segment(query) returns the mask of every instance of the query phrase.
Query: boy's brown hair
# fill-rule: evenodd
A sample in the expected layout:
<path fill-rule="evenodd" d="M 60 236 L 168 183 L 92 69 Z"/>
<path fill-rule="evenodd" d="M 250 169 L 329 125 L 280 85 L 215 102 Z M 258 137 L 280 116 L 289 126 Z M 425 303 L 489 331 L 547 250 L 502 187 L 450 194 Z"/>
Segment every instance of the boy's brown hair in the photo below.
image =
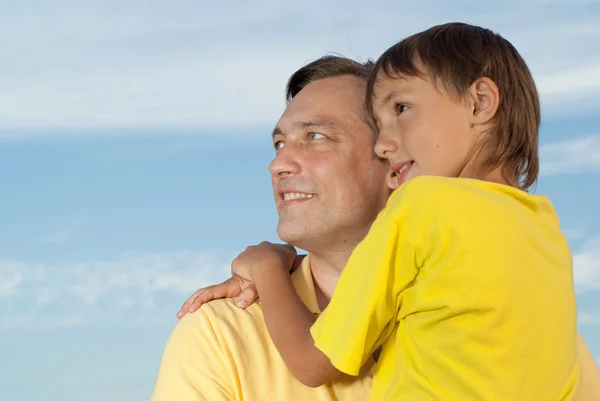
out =
<path fill-rule="evenodd" d="M 483 164 L 483 168 L 490 171 L 501 165 L 505 166 L 503 174 L 508 181 L 518 183 L 519 187 L 524 190 L 535 184 L 539 171 L 538 140 L 538 131 L 540 123 L 540 106 L 537 90 L 531 74 L 525 62 L 511 43 L 499 35 L 487 29 L 462 23 L 450 23 L 434 27 L 406 38 L 390 48 L 377 60 L 368 81 L 366 103 L 368 112 L 372 113 L 372 96 L 377 76 L 382 73 L 391 78 L 402 76 L 421 76 L 426 72 L 433 82 L 461 100 L 465 100 L 471 85 L 479 78 L 486 77 L 494 81 L 499 88 L 500 98 L 493 126 L 488 134 L 484 145 L 489 144 L 492 150 Z M 426 71 L 420 71 L 419 66 L 423 67 Z"/>

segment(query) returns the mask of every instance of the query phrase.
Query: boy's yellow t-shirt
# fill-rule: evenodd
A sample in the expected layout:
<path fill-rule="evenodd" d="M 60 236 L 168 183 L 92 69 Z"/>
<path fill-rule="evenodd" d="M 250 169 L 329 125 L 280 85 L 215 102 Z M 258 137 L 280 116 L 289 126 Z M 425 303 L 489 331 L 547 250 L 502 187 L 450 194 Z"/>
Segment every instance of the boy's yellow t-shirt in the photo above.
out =
<path fill-rule="evenodd" d="M 573 399 L 579 375 L 576 357 L 576 313 L 571 254 L 566 240 L 560 230 L 558 218 L 549 200 L 505 185 L 471 179 L 422 176 L 412 179 L 395 191 L 365 238 L 354 251 L 341 277 L 330 304 L 311 329 L 315 344 L 341 372 L 354 376 L 373 351 L 383 345 L 373 382 L 371 400 L 423 400 L 548 401 Z"/>

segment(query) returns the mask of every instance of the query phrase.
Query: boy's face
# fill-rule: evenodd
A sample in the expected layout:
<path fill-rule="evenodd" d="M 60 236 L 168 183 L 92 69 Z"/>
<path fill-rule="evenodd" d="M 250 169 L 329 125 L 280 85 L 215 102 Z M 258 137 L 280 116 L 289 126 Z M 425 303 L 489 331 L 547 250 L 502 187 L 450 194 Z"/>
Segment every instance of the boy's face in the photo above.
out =
<path fill-rule="evenodd" d="M 404 182 L 420 175 L 429 175 L 455 177 L 460 176 L 472 156 L 476 135 L 471 123 L 473 112 L 471 105 L 457 99 L 435 85 L 428 76 L 421 77 L 388 77 L 380 72 L 373 90 L 373 112 L 379 128 L 379 137 L 375 145 L 377 155 L 388 160 L 394 171 L 387 182 L 391 189 L 396 189 Z"/>

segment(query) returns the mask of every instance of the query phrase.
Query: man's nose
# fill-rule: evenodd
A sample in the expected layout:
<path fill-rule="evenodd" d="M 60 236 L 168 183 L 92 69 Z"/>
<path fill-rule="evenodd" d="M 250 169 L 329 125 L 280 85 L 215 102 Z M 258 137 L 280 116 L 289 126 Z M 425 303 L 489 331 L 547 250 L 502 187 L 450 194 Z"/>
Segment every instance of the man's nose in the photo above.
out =
<path fill-rule="evenodd" d="M 276 156 L 269 166 L 269 171 L 273 177 L 294 175 L 299 173 L 301 169 L 298 152 L 292 145 L 285 145 L 278 151 Z"/>
<path fill-rule="evenodd" d="M 381 132 L 374 146 L 374 150 L 377 156 L 381 158 L 388 158 L 392 155 L 396 153 L 398 149 L 398 145 L 397 141 L 384 135 L 383 136 Z"/>

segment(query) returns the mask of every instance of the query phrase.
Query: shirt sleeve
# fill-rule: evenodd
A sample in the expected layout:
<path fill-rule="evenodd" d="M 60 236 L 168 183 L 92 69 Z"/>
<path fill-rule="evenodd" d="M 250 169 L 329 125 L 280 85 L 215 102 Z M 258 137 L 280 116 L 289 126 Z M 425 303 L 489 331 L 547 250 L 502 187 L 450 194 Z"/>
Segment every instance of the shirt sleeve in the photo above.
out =
<path fill-rule="evenodd" d="M 157 379 L 151 401 L 231 401 L 235 400 L 233 385 L 229 377 L 227 365 L 212 324 L 201 308 L 196 312 L 184 316 L 176 325 L 167 343 L 161 360 Z"/>
<path fill-rule="evenodd" d="M 400 301 L 399 296 L 405 288 L 411 286 L 418 272 L 418 268 L 415 258 L 415 252 L 398 224 L 398 210 L 384 210 L 377 218 L 366 237 L 354 250 L 343 272 L 329 305 L 310 330 L 316 345 L 339 371 L 351 375 L 358 375 L 361 367 L 369 357 L 385 340 L 393 330 Z"/>

